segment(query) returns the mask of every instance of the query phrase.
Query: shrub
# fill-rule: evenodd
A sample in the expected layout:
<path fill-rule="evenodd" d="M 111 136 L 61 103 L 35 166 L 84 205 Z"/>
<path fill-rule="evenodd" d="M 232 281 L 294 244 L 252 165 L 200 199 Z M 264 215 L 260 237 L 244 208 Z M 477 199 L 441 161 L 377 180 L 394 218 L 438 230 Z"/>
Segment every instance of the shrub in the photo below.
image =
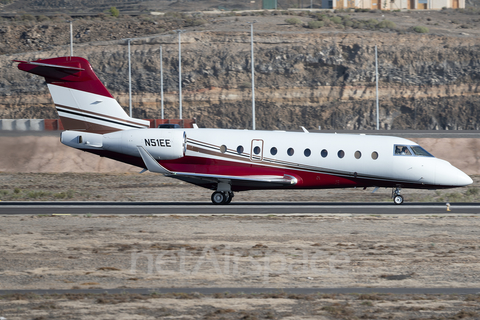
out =
<path fill-rule="evenodd" d="M 34 16 L 30 14 L 25 14 L 22 16 L 22 20 L 27 21 L 32 21 L 36 20 Z"/>
<path fill-rule="evenodd" d="M 475 196 L 479 194 L 480 190 L 480 189 L 479 189 L 475 187 L 469 187 L 466 192 L 466 195 L 469 196 Z"/>
<path fill-rule="evenodd" d="M 201 26 L 206 24 L 207 22 L 206 20 L 202 19 L 187 19 L 185 25 L 188 26 Z"/>
<path fill-rule="evenodd" d="M 37 17 L 37 19 L 39 22 L 43 22 L 49 20 L 50 20 L 47 16 L 43 15 L 41 15 Z"/>
<path fill-rule="evenodd" d="M 428 33 L 429 31 L 430 30 L 426 27 L 420 26 L 416 26 L 412 28 L 414 29 L 413 30 L 418 33 Z"/>
<path fill-rule="evenodd" d="M 391 21 L 387 20 L 384 20 L 380 22 L 377 26 L 378 28 L 382 28 L 395 29 L 396 27 L 395 23 Z"/>
<path fill-rule="evenodd" d="M 120 13 L 119 11 L 116 7 L 112 6 L 113 7 L 110 7 L 109 11 L 111 15 L 111 16 L 116 17 L 118 17 Z"/>
<path fill-rule="evenodd" d="M 366 25 L 370 27 L 371 28 L 373 28 L 377 26 L 378 25 L 378 21 L 375 19 L 368 19 L 370 20 L 366 21 Z"/>
<path fill-rule="evenodd" d="M 309 28 L 314 29 L 320 28 L 324 26 L 324 22 L 322 21 L 310 21 L 308 24 L 308 26 Z"/>
<path fill-rule="evenodd" d="M 333 16 L 330 20 L 336 24 L 338 24 L 342 23 L 342 21 L 341 17 L 335 16 L 334 18 Z"/>
<path fill-rule="evenodd" d="M 343 23 L 345 27 L 352 27 L 354 24 L 355 23 L 350 20 L 345 20 Z"/>
<path fill-rule="evenodd" d="M 295 25 L 303 23 L 302 22 L 299 18 L 293 17 L 295 18 L 290 18 L 285 20 L 286 23 L 291 25 Z"/>

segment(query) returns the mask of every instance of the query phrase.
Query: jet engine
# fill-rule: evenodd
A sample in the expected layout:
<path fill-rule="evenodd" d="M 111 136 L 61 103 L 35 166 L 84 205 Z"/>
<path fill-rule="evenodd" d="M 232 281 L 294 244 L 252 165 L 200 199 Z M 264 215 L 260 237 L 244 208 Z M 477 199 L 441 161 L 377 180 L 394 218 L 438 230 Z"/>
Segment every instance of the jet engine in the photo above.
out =
<path fill-rule="evenodd" d="M 186 135 L 185 131 L 177 129 L 167 130 L 169 129 L 137 129 L 133 130 L 128 130 L 110 133 L 103 136 L 103 148 L 107 150 L 135 156 L 139 156 L 137 146 L 143 146 L 156 160 L 172 160 L 180 158 L 185 155 L 186 147 Z"/>
<path fill-rule="evenodd" d="M 140 157 L 137 146 L 141 146 L 151 154 L 156 160 L 172 160 L 182 158 L 185 154 L 187 145 L 186 140 L 187 140 L 185 131 L 177 129 L 133 129 L 131 130 L 119 131 L 106 134 L 99 134 L 77 131 L 68 131 L 62 132 L 61 142 L 69 146 L 80 149 L 87 149 L 106 150 L 122 154 Z"/>

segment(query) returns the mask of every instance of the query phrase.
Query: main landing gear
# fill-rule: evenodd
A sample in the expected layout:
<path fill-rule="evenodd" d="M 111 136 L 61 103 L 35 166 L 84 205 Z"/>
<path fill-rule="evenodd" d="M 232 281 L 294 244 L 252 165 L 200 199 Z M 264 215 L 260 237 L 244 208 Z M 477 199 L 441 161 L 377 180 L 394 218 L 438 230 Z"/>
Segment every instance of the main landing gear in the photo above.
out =
<path fill-rule="evenodd" d="M 396 205 L 400 205 L 403 204 L 404 200 L 403 196 L 400 193 L 401 190 L 398 186 L 394 191 L 392 188 L 392 196 L 393 200 Z"/>
<path fill-rule="evenodd" d="M 224 204 L 229 204 L 232 200 L 234 196 L 234 193 L 231 191 L 216 191 L 212 194 L 211 199 L 212 203 L 217 205 Z"/>

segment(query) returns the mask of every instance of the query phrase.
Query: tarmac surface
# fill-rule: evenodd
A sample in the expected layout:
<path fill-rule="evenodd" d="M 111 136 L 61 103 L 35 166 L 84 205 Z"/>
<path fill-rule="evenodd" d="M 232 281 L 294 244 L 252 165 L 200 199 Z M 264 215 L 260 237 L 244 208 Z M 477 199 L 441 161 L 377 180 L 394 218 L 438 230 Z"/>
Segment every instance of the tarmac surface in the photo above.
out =
<path fill-rule="evenodd" d="M 0 215 L 49 215 L 53 214 L 64 215 L 92 214 L 99 215 L 222 215 L 305 215 L 328 214 L 399 215 L 431 214 L 436 215 L 442 214 L 469 215 L 480 214 L 480 203 L 455 203 L 448 206 L 444 203 L 414 203 L 399 205 L 391 203 L 349 203 L 283 202 L 233 203 L 229 205 L 213 205 L 207 202 L 164 202 L 160 203 L 150 202 L 60 202 L 0 202 Z"/>

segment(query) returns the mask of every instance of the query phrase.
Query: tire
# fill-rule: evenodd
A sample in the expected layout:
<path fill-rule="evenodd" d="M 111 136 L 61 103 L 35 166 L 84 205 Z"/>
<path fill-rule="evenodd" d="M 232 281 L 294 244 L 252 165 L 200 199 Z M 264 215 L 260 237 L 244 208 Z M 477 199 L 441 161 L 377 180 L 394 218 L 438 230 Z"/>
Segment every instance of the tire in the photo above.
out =
<path fill-rule="evenodd" d="M 224 204 L 227 199 L 228 201 L 228 198 L 225 193 L 217 191 L 212 194 L 211 199 L 212 203 L 216 205 Z"/>
<path fill-rule="evenodd" d="M 231 202 L 234 196 L 233 192 L 228 192 L 228 194 L 226 196 L 226 201 L 223 203 L 226 204 L 232 203 Z"/>
<path fill-rule="evenodd" d="M 404 200 L 403 196 L 399 195 L 394 196 L 394 200 L 393 198 L 395 204 L 398 205 L 399 205 L 403 204 Z"/>

